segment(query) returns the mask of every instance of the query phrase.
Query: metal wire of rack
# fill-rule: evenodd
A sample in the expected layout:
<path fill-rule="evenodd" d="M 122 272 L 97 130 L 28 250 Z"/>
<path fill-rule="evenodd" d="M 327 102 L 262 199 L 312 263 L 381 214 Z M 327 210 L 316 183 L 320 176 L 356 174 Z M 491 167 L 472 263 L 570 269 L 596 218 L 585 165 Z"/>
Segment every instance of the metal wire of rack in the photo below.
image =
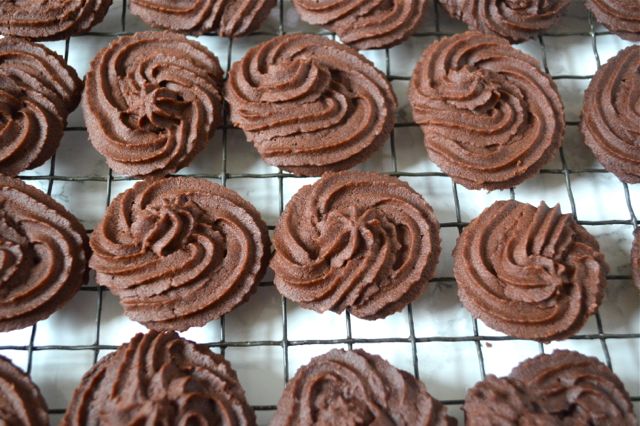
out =
<path fill-rule="evenodd" d="M 227 348 L 255 347 L 281 347 L 283 356 L 283 374 L 285 382 L 289 380 L 289 349 L 294 346 L 328 344 L 342 344 L 351 349 L 355 344 L 394 343 L 409 343 L 414 375 L 420 379 L 417 344 L 431 342 L 474 342 L 481 377 L 485 378 L 485 362 L 481 342 L 520 340 L 507 336 L 480 335 L 477 320 L 473 320 L 473 333 L 465 336 L 418 336 L 416 331 L 413 306 L 409 305 L 407 310 L 409 337 L 353 338 L 351 316 L 346 311 L 345 324 L 346 338 L 335 339 L 293 340 L 288 338 L 288 301 L 281 297 L 282 338 L 278 340 L 227 340 L 224 316 L 220 320 L 220 334 L 218 340 L 205 343 L 210 347 L 217 348 L 224 354 Z M 117 346 L 101 344 L 101 324 L 103 308 L 103 296 L 108 289 L 94 285 L 86 285 L 80 291 L 95 293 L 97 306 L 94 343 L 87 345 L 35 345 L 37 325 L 32 326 L 29 342 L 25 345 L 1 345 L 0 351 L 27 351 L 27 373 L 31 374 L 34 352 L 55 350 L 66 351 L 93 351 L 93 363 L 97 362 L 101 350 L 116 350 Z M 572 186 L 572 176 L 576 174 L 600 174 L 609 172 L 599 168 L 572 169 L 568 165 L 564 149 L 559 152 L 561 168 L 544 168 L 540 174 L 558 175 L 564 178 L 564 184 L 573 216 L 580 224 L 593 226 L 604 225 L 625 225 L 638 228 L 638 218 L 632 204 L 628 184 L 622 183 L 628 216 L 624 219 L 586 221 L 579 218 Z M 227 149 L 228 131 L 232 127 L 227 120 L 227 112 L 225 108 L 222 131 L 222 172 L 215 174 L 192 174 L 188 175 L 215 180 L 226 187 L 229 180 L 241 178 L 256 179 L 275 178 L 278 182 L 278 208 L 281 213 L 284 207 L 283 181 L 297 177 L 281 170 L 275 173 L 230 173 L 227 168 Z M 593 16 L 589 12 L 589 32 L 567 32 L 542 34 L 537 40 L 541 47 L 543 68 L 555 80 L 589 80 L 593 75 L 554 75 L 550 72 L 544 38 L 581 36 L 590 37 L 593 55 L 599 68 L 601 64 L 597 44 L 597 37 L 611 34 L 607 32 L 597 32 Z M 107 188 L 106 206 L 110 203 L 113 182 L 134 180 L 123 176 L 114 176 L 110 170 L 105 176 L 73 176 L 56 174 L 56 156 L 51 159 L 48 175 L 19 176 L 26 181 L 46 181 L 47 194 L 51 195 L 54 182 L 60 181 L 79 182 L 93 181 L 105 183 Z M 600 342 L 607 365 L 615 371 L 608 342 L 615 339 L 636 339 L 640 345 L 640 333 L 610 333 L 605 331 L 600 313 L 596 313 L 597 333 L 583 333 L 573 336 L 569 340 L 592 340 Z M 382 172 L 390 175 L 407 178 L 420 177 L 448 177 L 442 172 L 413 172 L 403 171 L 399 168 L 396 150 L 395 132 L 398 128 L 417 127 L 416 123 L 408 121 L 397 123 L 390 138 L 390 147 L 393 164 L 393 170 Z M 455 229 L 459 234 L 467 224 L 462 218 L 457 184 L 451 181 L 453 197 L 451 201 L 455 212 L 455 221 L 441 222 L 441 227 Z M 435 31 L 415 33 L 412 37 L 440 37 L 452 34 L 440 29 L 440 17 L 442 13 L 436 1 L 432 1 L 430 6 L 435 17 Z M 121 32 L 91 32 L 87 35 L 111 38 L 127 34 L 127 1 L 123 0 L 122 13 L 120 18 Z M 275 36 L 286 33 L 284 21 L 284 0 L 278 0 L 279 22 L 277 32 L 258 32 L 254 35 Z M 384 49 L 385 71 L 390 81 L 408 81 L 411 77 L 392 74 L 389 49 Z M 230 68 L 232 59 L 233 39 L 229 39 L 226 57 L 226 70 Z M 276 405 L 253 405 L 256 411 L 275 411 Z M 630 275 L 608 275 L 608 280 L 631 280 Z M 455 283 L 454 277 L 436 277 L 433 282 Z M 64 131 L 70 132 L 87 131 L 85 126 L 69 126 Z M 71 40 L 67 37 L 65 41 L 64 56 L 68 61 Z M 447 405 L 459 405 L 463 403 L 462 398 L 441 401 Z M 63 414 L 65 409 L 61 407 L 50 407 L 49 414 Z M 567 121 L 567 127 L 578 127 L 579 121 Z M 640 395 L 631 395 L 632 402 L 640 402 Z M 515 199 L 516 189 L 511 188 L 510 197 Z M 273 282 L 263 282 L 260 286 L 271 286 Z M 543 354 L 545 348 L 541 343 L 538 347 Z M 325 31 L 320 34 L 332 35 Z"/>

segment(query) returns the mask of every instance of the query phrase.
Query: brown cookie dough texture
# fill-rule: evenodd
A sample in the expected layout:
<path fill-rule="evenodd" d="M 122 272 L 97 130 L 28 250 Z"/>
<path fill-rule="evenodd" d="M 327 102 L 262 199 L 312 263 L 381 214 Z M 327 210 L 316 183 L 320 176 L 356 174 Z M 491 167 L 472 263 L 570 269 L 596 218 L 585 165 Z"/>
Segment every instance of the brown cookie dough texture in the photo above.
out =
<path fill-rule="evenodd" d="M 291 34 L 273 38 L 249 50 L 243 59 L 232 65 L 226 85 L 226 99 L 230 106 L 230 118 L 234 125 L 241 128 L 266 162 L 299 175 L 317 176 L 326 171 L 347 169 L 363 161 L 386 142 L 393 129 L 397 102 L 390 84 L 382 73 L 368 60 L 353 49 L 321 36 L 301 34 Z"/>
<path fill-rule="evenodd" d="M 632 41 L 640 41 L 640 2 L 637 0 L 586 0 L 585 5 L 594 15 L 597 21 L 601 23 L 608 29 L 624 39 Z"/>
<path fill-rule="evenodd" d="M 38 388 L 32 381 L 28 375 L 12 364 L 10 360 L 0 355 L 0 424 L 10 426 L 14 425 L 45 426 L 49 426 L 49 418 L 47 409 L 47 405 Z"/>
<path fill-rule="evenodd" d="M 409 91 L 414 120 L 421 126 L 430 158 L 455 181 L 471 189 L 503 189 L 515 186 L 538 172 L 557 152 L 561 144 L 565 127 L 563 106 L 555 84 L 551 78 L 540 70 L 537 61 L 532 57 L 510 46 L 506 39 L 473 31 L 469 31 L 434 42 L 423 53 L 413 73 Z"/>
<path fill-rule="evenodd" d="M 570 0 L 439 0 L 444 9 L 454 18 L 462 21 L 468 25 L 470 29 L 502 37 L 513 43 L 524 41 L 540 34 L 554 25 L 570 2 Z"/>
<path fill-rule="evenodd" d="M 426 12 L 427 0 L 293 0 L 294 5 L 303 20 L 311 24 L 322 26 L 337 34 L 342 42 L 358 50 L 373 49 L 389 47 L 399 44 L 410 36 L 416 29 L 421 22 Z"/>
<path fill-rule="evenodd" d="M 633 407 L 628 394 L 619 378 L 605 365 L 595 358 L 585 356 L 577 352 L 564 350 L 555 350 L 551 355 L 543 354 L 527 360 L 518 365 L 508 377 L 498 378 L 491 375 L 468 391 L 463 408 L 467 425 L 472 426 L 507 425 L 511 424 L 549 426 L 580 425 L 606 425 L 637 426 L 637 421 L 633 413 Z"/>
<path fill-rule="evenodd" d="M 447 415 L 447 408 L 428 393 L 424 385 L 407 372 L 395 368 L 379 356 L 370 354 L 362 350 L 347 351 L 334 349 L 323 355 L 314 358 L 306 365 L 300 368 L 293 379 L 289 381 L 280 400 L 271 426 L 304 425 L 409 425 L 442 426 L 455 425 L 456 421 Z"/>
<path fill-rule="evenodd" d="M 194 1 L 158 0 L 130 0 L 131 12 L 153 27 L 167 29 L 184 33 L 195 34 L 214 32 L 220 36 L 229 37 L 235 37 L 249 34 L 257 29 L 267 17 L 270 11 L 276 4 L 276 0 L 198 0 Z"/>
<path fill-rule="evenodd" d="M 62 305 L 71 299 L 88 278 L 87 258 L 89 257 L 87 238 L 84 228 L 66 209 L 46 194 L 18 179 L 0 175 L 0 332 L 24 328 L 48 317 Z"/>
<path fill-rule="evenodd" d="M 0 0 L 0 34 L 21 37 L 33 40 L 60 40 L 75 35 L 86 33 L 94 26 L 101 22 L 106 14 L 111 4 L 112 0 L 26 0 Z"/>
<path fill-rule="evenodd" d="M 458 286 L 458 294 L 463 304 L 473 316 L 480 319 L 490 327 L 514 337 L 548 342 L 572 336 L 584 325 L 590 315 L 596 312 L 603 298 L 608 268 L 596 240 L 568 214 L 561 214 L 559 206 L 550 209 L 544 202 L 538 207 L 512 200 L 497 202 L 485 210 L 464 229 L 454 249 L 454 273 Z"/>
<path fill-rule="evenodd" d="M 631 261 L 632 278 L 635 285 L 640 289 L 640 228 L 637 228 L 634 233 L 634 239 L 632 244 Z"/>
<path fill-rule="evenodd" d="M 439 225 L 433 211 L 426 201 L 407 184 L 394 177 L 371 173 L 350 171 L 326 174 L 316 183 L 302 188 L 288 204 L 279 221 L 274 234 L 275 254 L 270 265 L 275 273 L 275 285 L 284 296 L 307 308 L 320 312 L 330 310 L 339 313 L 349 309 L 351 314 L 364 319 L 378 319 L 401 310 L 423 292 L 434 272 L 440 251 Z"/>
<path fill-rule="evenodd" d="M 597 71 L 585 93 L 581 122 L 580 127 L 586 143 L 602 165 L 626 183 L 640 183 L 640 109 L 637 104 L 640 94 L 640 46 L 636 45 L 622 50 Z"/>
<path fill-rule="evenodd" d="M 244 392 L 232 367 L 223 357 L 212 352 L 208 347 L 183 339 L 173 332 L 161 333 L 152 331 L 146 334 L 138 334 L 128 343 L 103 358 L 85 374 L 75 391 L 61 423 L 62 426 L 137 425 L 235 425 L 254 426 L 256 422 L 255 414 L 247 402 Z"/>
<path fill-rule="evenodd" d="M 96 272 L 96 282 L 107 287 L 118 297 L 126 315 L 152 329 L 163 330 L 184 330 L 193 326 L 201 326 L 219 317 L 245 301 L 256 288 L 267 267 L 270 247 L 267 228 L 256 209 L 233 191 L 203 179 L 182 177 L 145 180 L 119 195 L 110 205 L 103 219 L 92 234 L 90 243 L 94 253 L 89 264 Z"/>
<path fill-rule="evenodd" d="M 189 164 L 193 157 L 204 148 L 221 122 L 222 97 L 221 88 L 223 73 L 216 57 L 206 47 L 179 34 L 167 32 L 142 32 L 116 38 L 94 58 L 87 76 L 82 104 L 91 143 L 106 159 L 108 164 L 116 173 L 130 176 L 163 175 L 172 173 Z"/>
<path fill-rule="evenodd" d="M 74 69 L 67 65 L 63 58 L 44 46 L 14 37 L 0 38 L 0 173 L 7 175 L 14 176 L 27 169 L 34 168 L 42 164 L 54 154 L 62 137 L 68 114 L 76 108 L 80 99 L 82 84 Z"/>

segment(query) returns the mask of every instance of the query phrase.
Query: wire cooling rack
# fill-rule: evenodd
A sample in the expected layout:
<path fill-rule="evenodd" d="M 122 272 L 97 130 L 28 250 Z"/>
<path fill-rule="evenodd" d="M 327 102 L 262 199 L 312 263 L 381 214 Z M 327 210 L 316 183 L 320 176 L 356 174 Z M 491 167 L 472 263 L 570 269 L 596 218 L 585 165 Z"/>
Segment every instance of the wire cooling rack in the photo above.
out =
<path fill-rule="evenodd" d="M 427 294 L 386 323 L 364 323 L 346 313 L 339 316 L 329 313 L 321 316 L 302 310 L 276 293 L 269 276 L 244 309 L 240 323 L 223 317 L 201 334 L 189 332 L 185 335 L 227 356 L 237 370 L 261 424 L 268 423 L 285 382 L 310 356 L 325 352 L 330 347 L 362 347 L 371 352 L 381 351 L 390 361 L 425 381 L 432 394 L 443 401 L 460 420 L 465 389 L 490 373 L 506 374 L 521 359 L 559 347 L 569 346 L 598 356 L 623 379 L 637 409 L 640 398 L 639 358 L 640 334 L 638 294 L 631 288 L 627 246 L 633 229 L 639 225 L 633 203 L 640 203 L 640 194 L 591 161 L 580 160 L 589 153 L 579 142 L 577 117 L 567 119 L 567 140 L 557 159 L 540 172 L 541 187 L 496 191 L 497 197 L 517 199 L 522 191 L 535 199 L 537 189 L 546 188 L 549 178 L 555 181 L 554 194 L 562 192 L 564 212 L 569 208 L 574 218 L 592 232 L 602 226 L 613 229 L 600 235 L 623 234 L 623 248 L 616 251 L 622 265 L 608 276 L 609 287 L 617 290 L 607 309 L 602 309 L 579 334 L 559 344 L 545 345 L 512 338 L 493 331 L 469 316 L 456 299 L 448 250 L 471 217 L 461 209 L 461 193 L 470 194 L 431 164 L 421 169 L 403 159 L 415 152 L 425 156 L 419 129 L 408 114 L 401 114 L 389 142 L 383 162 L 370 168 L 402 178 L 417 187 L 428 181 L 423 196 L 432 203 L 432 191 L 449 194 L 439 203 L 452 220 L 444 221 L 440 214 L 443 244 L 442 263 L 450 267 L 436 275 Z M 107 289 L 97 286 L 93 280 L 75 298 L 81 300 L 48 320 L 21 332 L 0 333 L 0 352 L 10 357 L 30 373 L 45 395 L 54 421 L 63 414 L 71 392 L 89 365 L 127 340 L 139 328 L 133 323 L 126 323 Z M 276 205 L 274 214 L 266 218 L 271 231 L 290 194 L 308 181 L 270 167 L 237 171 L 230 167 L 230 155 L 241 146 L 232 144 L 240 133 L 229 125 L 225 115 L 225 124 L 207 152 L 213 157 L 201 159 L 201 168 L 182 170 L 180 174 L 205 178 L 233 188 L 236 181 L 244 181 L 244 196 L 252 203 L 259 196 Z M 103 166 L 96 172 L 72 159 L 76 146 L 65 152 L 74 167 L 56 168 L 56 158 L 34 172 L 25 173 L 21 178 L 55 196 L 81 218 L 82 200 L 97 201 L 98 185 L 106 187 L 100 213 L 118 192 L 133 184 L 133 179 L 117 176 Z M 552 67 L 559 54 L 547 46 L 560 40 L 590 41 L 589 60 L 601 67 L 600 39 L 614 36 L 598 27 L 591 15 L 584 11 L 588 24 L 580 31 L 566 31 L 562 24 L 527 44 L 560 87 L 563 81 L 579 83 L 562 94 L 563 98 L 580 97 L 594 72 L 581 74 L 557 72 Z M 464 30 L 464 26 L 452 22 L 433 0 L 429 6 L 429 24 L 407 42 L 418 46 L 415 56 L 434 39 Z M 116 37 L 144 28 L 131 28 L 126 0 L 111 6 L 119 15 L 119 28 L 115 31 L 96 30 L 86 35 L 68 39 L 55 46 L 68 61 L 78 39 L 89 38 L 99 39 L 100 47 Z M 406 104 L 406 87 L 411 74 L 396 72 L 397 56 L 392 48 L 370 53 L 397 90 L 401 104 Z M 615 216 L 585 221 L 594 205 L 583 203 L 585 182 L 597 181 L 605 176 L 604 192 L 606 204 L 612 204 Z M 295 31 L 311 31 L 333 37 L 330 33 L 301 24 L 290 29 L 286 22 L 292 11 L 289 1 L 281 0 L 271 17 L 272 30 L 255 33 L 253 37 L 264 38 Z M 245 41 L 221 39 L 210 33 L 198 39 L 226 43 L 226 47 L 215 52 L 227 71 L 234 59 L 234 46 Z M 71 123 L 64 136 L 83 141 L 87 128 Z M 67 343 L 74 338 L 58 343 L 55 335 L 67 335 L 82 334 L 87 343 Z M 455 370 L 473 371 L 465 383 L 456 384 Z M 281 373 L 255 378 L 262 366 Z M 54 190 L 56 185 L 77 185 L 65 193 Z M 493 201 L 481 195 L 480 210 Z M 251 191 L 262 180 L 273 184 Z M 504 353 L 495 356 L 496 351 L 515 352 L 515 360 Z M 115 306 L 116 314 L 106 314 L 107 305 Z M 78 363 L 74 353 L 85 354 L 84 361 Z M 454 375 L 449 378 L 438 375 L 438 369 Z M 409 148 L 407 134 L 417 135 Z M 581 10 L 583 2 L 574 2 L 572 9 Z M 576 194 L 576 180 L 580 180 L 581 194 Z M 254 355 L 242 359 L 242 353 L 251 350 Z M 308 352 L 298 352 L 298 348 L 314 348 Z M 586 51 L 576 54 L 586 61 Z M 607 323 L 614 325 L 613 331 L 605 329 Z M 39 356 L 48 361 L 39 366 Z M 234 332 L 235 323 L 244 331 Z M 271 330 L 266 330 L 261 322 L 267 322 Z M 78 195 L 81 203 L 71 201 Z M 257 368 L 251 359 L 261 362 Z M 113 320 L 115 327 L 104 324 Z M 461 321 L 471 325 L 459 327 Z"/>

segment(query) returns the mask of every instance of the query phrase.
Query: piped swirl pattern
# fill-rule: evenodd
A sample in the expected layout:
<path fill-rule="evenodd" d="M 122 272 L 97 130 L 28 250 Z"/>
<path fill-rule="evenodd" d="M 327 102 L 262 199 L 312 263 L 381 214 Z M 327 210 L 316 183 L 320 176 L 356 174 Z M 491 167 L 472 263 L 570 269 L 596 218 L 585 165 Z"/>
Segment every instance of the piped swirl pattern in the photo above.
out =
<path fill-rule="evenodd" d="M 120 300 L 126 315 L 152 329 L 169 330 L 184 330 L 192 326 L 200 326 L 223 315 L 245 301 L 255 289 L 268 264 L 269 248 L 268 231 L 257 210 L 233 191 L 203 179 L 177 177 L 145 180 L 118 196 L 110 205 L 102 221 L 93 232 L 90 243 L 94 253 L 89 264 L 96 272 L 96 283 L 108 287 Z"/>
<path fill-rule="evenodd" d="M 0 356 L 0 424 L 11 426 L 15 425 L 42 426 L 49 426 L 49 419 L 46 403 L 38 388 L 25 373 L 13 365 L 7 358 Z"/>
<path fill-rule="evenodd" d="M 557 350 L 550 354 L 543 354 L 527 360 L 518 365 L 511 373 L 509 377 L 499 378 L 492 375 L 475 385 L 467 394 L 463 408 L 467 425 L 473 426 L 504 424 L 549 425 L 553 426 L 572 425 L 607 425 L 636 426 L 637 421 L 633 413 L 633 407 L 628 394 L 619 378 L 605 365 L 595 358 L 586 356 L 573 351 Z"/>
<path fill-rule="evenodd" d="M 534 58 L 510 46 L 506 39 L 473 31 L 468 31 L 441 40 L 430 45 L 421 56 L 412 76 L 409 94 L 414 119 L 422 128 L 430 158 L 457 182 L 471 189 L 502 189 L 514 186 L 536 173 L 558 151 L 565 129 L 563 106 L 555 84 L 551 78 L 540 70 Z"/>
<path fill-rule="evenodd" d="M 246 35 L 256 30 L 267 17 L 270 11 L 276 4 L 276 0 L 156 0 L 131 0 L 130 5 L 132 13 L 138 16 L 152 26 L 190 34 L 198 34 L 214 32 L 223 37 L 234 37 Z"/>
<path fill-rule="evenodd" d="M 318 35 L 291 34 L 273 38 L 249 50 L 243 59 L 232 65 L 226 85 L 226 98 L 230 106 L 232 123 L 242 129 L 266 162 L 300 175 L 317 176 L 328 170 L 343 170 L 363 161 L 386 141 L 393 129 L 397 103 L 390 84 L 379 70 L 368 60 L 351 48 Z"/>
<path fill-rule="evenodd" d="M 594 14 L 597 21 L 622 38 L 632 41 L 640 41 L 640 3 L 636 0 L 586 0 L 585 3 L 587 8 Z"/>
<path fill-rule="evenodd" d="M 606 169 L 614 173 L 622 180 L 628 183 L 640 183 L 640 105 L 637 101 L 640 97 L 640 46 L 630 46 L 620 52 L 597 71 L 585 93 L 581 124 L 581 129 L 586 143 Z"/>
<path fill-rule="evenodd" d="M 524 41 L 533 37 L 550 28 L 560 17 L 562 13 L 570 3 L 570 0 L 440 0 L 440 3 L 451 16 L 466 23 L 470 29 L 503 37 L 514 43 Z"/>
<path fill-rule="evenodd" d="M 561 214 L 559 206 L 550 209 L 544 202 L 537 207 L 511 200 L 497 202 L 485 210 L 464 229 L 454 249 L 454 272 L 461 301 L 470 312 L 489 326 L 510 336 L 546 342 L 570 337 L 584 325 L 588 317 L 595 312 L 602 301 L 608 268 L 596 240 L 568 214 Z"/>
<path fill-rule="evenodd" d="M 274 234 L 275 254 L 270 265 L 275 273 L 275 285 L 283 295 L 305 307 L 321 312 L 330 310 L 338 313 L 348 309 L 353 315 L 365 319 L 375 319 L 384 317 L 400 310 L 422 293 L 435 269 L 440 251 L 439 225 L 431 208 L 423 198 L 405 183 L 394 177 L 370 173 L 352 171 L 326 174 L 316 183 L 302 188 L 288 204 L 279 221 Z"/>
<path fill-rule="evenodd" d="M 61 423 L 62 426 L 135 425 L 195 425 L 252 426 L 256 424 L 255 414 L 246 401 L 245 394 L 232 367 L 222 356 L 215 354 L 207 347 L 181 338 L 174 332 L 162 333 L 152 331 L 144 335 L 139 334 L 115 352 L 103 358 L 85 374 L 80 384 L 74 393 L 70 404 Z"/>
<path fill-rule="evenodd" d="M 303 20 L 309 23 L 322 26 L 337 34 L 342 42 L 358 50 L 374 49 L 394 46 L 407 39 L 416 29 L 421 22 L 426 12 L 427 0 L 421 0 L 311 0 L 293 0 L 294 5 Z"/>
<path fill-rule="evenodd" d="M 57 0 L 0 0 L 0 34 L 20 37 L 35 40 L 61 40 L 73 35 L 86 33 L 94 26 L 102 21 L 112 3 L 112 0 L 67 0 L 63 1 Z"/>
<path fill-rule="evenodd" d="M 278 404 L 278 408 L 271 425 L 275 426 L 302 425 L 404 425 L 447 426 L 456 424 L 455 420 L 447 416 L 447 408 L 429 394 L 424 385 L 407 372 L 395 368 L 380 357 L 361 350 L 347 351 L 334 349 L 326 354 L 313 358 L 310 363 L 300 368 L 293 379 L 288 383 Z"/>
<path fill-rule="evenodd" d="M 25 170 L 39 166 L 54 154 L 62 137 L 68 114 L 76 108 L 80 99 L 82 84 L 75 71 L 65 63 L 61 57 L 44 46 L 14 37 L 0 38 L 0 173 L 13 176 Z"/>
<path fill-rule="evenodd" d="M 220 125 L 222 102 L 221 87 L 223 73 L 217 59 L 206 47 L 181 35 L 168 32 L 142 32 L 127 36 L 118 37 L 97 54 L 87 75 L 83 104 L 89 138 L 96 149 L 106 158 L 109 165 L 115 172 L 125 175 L 137 176 L 170 174 L 187 165 L 196 154 L 202 150 L 213 134 L 214 129 Z"/>
<path fill-rule="evenodd" d="M 87 266 L 88 250 L 87 238 L 84 228 L 66 209 L 46 194 L 18 179 L 0 175 L 0 332 L 23 328 L 32 325 L 39 320 L 46 318 L 71 298 L 88 279 L 88 270 Z"/>

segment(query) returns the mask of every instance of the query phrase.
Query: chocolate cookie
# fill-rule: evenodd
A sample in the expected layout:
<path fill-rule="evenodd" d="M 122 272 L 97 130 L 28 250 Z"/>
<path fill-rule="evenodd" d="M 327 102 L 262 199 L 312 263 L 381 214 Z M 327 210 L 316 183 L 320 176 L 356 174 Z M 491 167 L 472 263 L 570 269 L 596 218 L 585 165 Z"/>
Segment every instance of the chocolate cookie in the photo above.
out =
<path fill-rule="evenodd" d="M 255 289 L 267 267 L 269 254 L 269 241 L 267 228 L 256 209 L 233 191 L 203 179 L 182 177 L 143 180 L 114 199 L 104 217 L 91 236 L 90 243 L 94 253 L 89 264 L 96 272 L 96 283 L 108 287 L 120 300 L 126 315 L 152 329 L 165 330 L 184 330 L 193 326 L 201 326 L 219 317 L 245 301 Z"/>
<path fill-rule="evenodd" d="M 585 93 L 581 122 L 580 127 L 586 143 L 602 165 L 626 183 L 640 183 L 640 111 L 636 105 L 640 94 L 640 44 L 624 49 L 597 71 Z"/>
<path fill-rule="evenodd" d="M 49 426 L 49 418 L 46 403 L 38 388 L 24 372 L 12 364 L 10 360 L 0 355 L 0 424 L 9 426 L 14 425 L 45 426 Z"/>
<path fill-rule="evenodd" d="M 318 2 L 317 0 L 293 0 L 294 5 L 303 20 L 309 23 L 322 26 L 337 34 L 342 42 L 358 50 L 385 48 L 399 44 L 406 39 L 415 31 L 426 13 L 427 0 L 358 0 L 352 1 L 334 0 Z"/>
<path fill-rule="evenodd" d="M 87 259 L 89 255 L 85 230 L 75 217 L 48 195 L 18 179 L 0 175 L 0 332 L 24 328 L 48 317 L 62 305 L 68 301 L 88 279 Z"/>
<path fill-rule="evenodd" d="M 621 381 L 608 367 L 595 358 L 585 356 L 574 351 L 556 350 L 551 355 L 543 354 L 523 362 L 512 371 L 509 377 L 499 378 L 491 375 L 468 391 L 463 408 L 465 412 L 465 423 L 470 426 L 504 424 L 537 425 L 637 425 L 630 398 Z"/>
<path fill-rule="evenodd" d="M 54 154 L 62 137 L 68 114 L 76 108 L 80 99 L 82 84 L 74 69 L 67 65 L 61 57 L 44 46 L 14 37 L 0 38 L 0 173 L 13 176 L 25 170 L 40 166 Z M 0 9 L 5 6 L 0 0 Z"/>
<path fill-rule="evenodd" d="M 355 316 L 365 319 L 378 319 L 399 311 L 419 296 L 425 289 L 435 270 L 440 250 L 439 224 L 429 204 L 407 184 L 394 177 L 371 173 L 350 171 L 326 174 L 314 184 L 301 188 L 288 204 L 279 221 L 274 234 L 275 253 L 270 265 L 275 273 L 274 284 L 283 295 L 305 307 L 320 312 L 330 310 L 338 313 L 348 310 Z"/>
<path fill-rule="evenodd" d="M 551 78 L 540 70 L 537 61 L 532 57 L 510 46 L 506 39 L 473 31 L 469 31 L 433 42 L 423 53 L 413 73 L 409 93 L 414 119 L 421 127 L 425 136 L 425 144 L 431 159 L 456 182 L 470 189 L 505 189 L 515 186 L 538 172 L 559 149 L 564 135 L 565 123 L 563 105 L 555 84 Z"/>
<path fill-rule="evenodd" d="M 632 278 L 635 285 L 640 289 L 640 228 L 636 228 L 634 232 L 634 239 L 632 244 L 631 259 L 631 264 Z"/>
<path fill-rule="evenodd" d="M 382 73 L 368 60 L 353 49 L 321 36 L 301 34 L 290 34 L 271 39 L 249 50 L 243 59 L 232 65 L 226 85 L 226 96 L 231 112 L 230 117 L 233 124 L 241 128 L 266 162 L 299 175 L 317 176 L 326 171 L 347 169 L 363 161 L 387 140 L 393 129 L 397 102 L 390 84 Z"/>
<path fill-rule="evenodd" d="M 395 368 L 379 356 L 369 354 L 362 350 L 347 351 L 334 349 L 327 353 L 314 358 L 306 365 L 300 368 L 293 379 L 289 381 L 281 397 L 271 426 L 302 425 L 407 425 L 444 426 L 456 424 L 456 420 L 448 416 L 446 407 L 428 393 L 424 385 L 407 372 Z"/>
<path fill-rule="evenodd" d="M 546 342 L 571 337 L 584 325 L 590 315 L 596 312 L 603 298 L 608 268 L 596 240 L 568 214 L 561 214 L 559 206 L 550 209 L 543 201 L 538 207 L 512 200 L 496 202 L 485 210 L 464 229 L 454 249 L 454 273 L 458 286 L 458 294 L 463 304 L 474 316 L 493 328 L 514 337 Z"/>
<path fill-rule="evenodd" d="M 256 425 L 255 414 L 246 401 L 245 394 L 231 365 L 221 356 L 214 353 L 207 347 L 181 338 L 174 332 L 160 333 L 152 331 L 146 334 L 138 334 L 128 343 L 103 358 L 85 374 L 76 390 L 61 422 L 62 426 L 135 425 Z"/>
<path fill-rule="evenodd" d="M 21 37 L 36 40 L 61 40 L 73 35 L 83 34 L 102 21 L 113 0 L 83 0 L 61 1 L 30 1 L 0 0 L 0 34 Z"/>
<path fill-rule="evenodd" d="M 270 11 L 276 4 L 276 0 L 203 0 L 183 2 L 177 2 L 173 0 L 131 0 L 130 4 L 131 12 L 153 27 L 166 29 L 191 34 L 201 34 L 207 32 L 216 32 L 219 36 L 232 37 L 246 35 L 256 30 L 268 16 Z"/>
<path fill-rule="evenodd" d="M 444 9 L 454 18 L 462 21 L 468 25 L 470 29 L 477 30 L 483 33 L 502 37 L 513 43 L 517 43 L 531 38 L 545 31 L 554 25 L 569 4 L 571 0 L 546 0 L 542 1 L 522 0 L 438 0 Z"/>
<path fill-rule="evenodd" d="M 586 0 L 585 5 L 594 15 L 597 21 L 601 23 L 611 31 L 615 33 L 622 38 L 632 41 L 640 41 L 640 3 L 636 0 Z"/>
<path fill-rule="evenodd" d="M 216 57 L 202 45 L 181 35 L 168 32 L 141 32 L 116 38 L 95 57 L 87 74 L 83 103 L 83 108 L 90 140 L 96 149 L 105 157 L 110 167 L 119 174 L 137 176 L 170 174 L 187 165 L 196 154 L 203 149 L 221 122 L 222 99 L 221 88 L 223 72 Z"/>

